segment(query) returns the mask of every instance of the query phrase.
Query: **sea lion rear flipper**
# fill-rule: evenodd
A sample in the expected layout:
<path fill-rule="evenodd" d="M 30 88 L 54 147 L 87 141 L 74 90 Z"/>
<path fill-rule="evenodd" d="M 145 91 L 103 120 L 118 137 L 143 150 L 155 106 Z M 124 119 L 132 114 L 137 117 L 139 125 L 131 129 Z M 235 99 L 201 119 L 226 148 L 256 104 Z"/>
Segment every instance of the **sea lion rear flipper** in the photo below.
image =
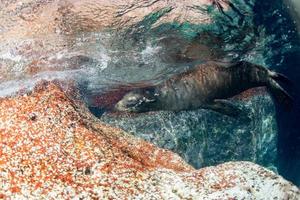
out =
<path fill-rule="evenodd" d="M 283 74 L 277 72 L 271 71 L 270 70 L 269 74 L 271 78 L 277 82 L 278 81 L 284 83 L 289 86 L 292 86 L 293 84 L 293 83 L 288 77 Z"/>
<path fill-rule="evenodd" d="M 217 99 L 215 100 L 206 106 L 207 108 L 220 113 L 228 116 L 231 117 L 235 118 L 241 115 L 243 112 L 242 110 L 233 104 L 226 100 L 221 100 Z"/>
<path fill-rule="evenodd" d="M 278 83 L 273 79 L 272 78 L 269 82 L 269 84 L 268 89 L 269 89 L 271 93 L 274 97 L 279 103 L 284 105 L 287 110 L 290 110 L 292 107 L 293 103 L 293 99 Z"/>

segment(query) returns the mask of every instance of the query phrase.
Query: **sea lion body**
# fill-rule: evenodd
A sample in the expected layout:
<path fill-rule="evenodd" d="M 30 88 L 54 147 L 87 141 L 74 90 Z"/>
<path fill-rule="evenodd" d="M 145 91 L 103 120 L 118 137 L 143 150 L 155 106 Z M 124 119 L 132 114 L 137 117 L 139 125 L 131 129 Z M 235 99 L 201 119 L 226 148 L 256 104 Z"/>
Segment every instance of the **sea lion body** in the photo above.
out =
<path fill-rule="evenodd" d="M 162 108 L 167 108 L 174 111 L 196 109 L 201 107 L 205 107 L 206 104 L 210 104 L 214 99 L 226 99 L 238 94 L 247 89 L 264 85 L 267 80 L 259 77 L 251 78 L 255 70 L 259 70 L 264 71 L 261 73 L 266 73 L 266 69 L 256 69 L 252 66 L 246 65 L 223 65 L 213 62 L 204 64 L 198 66 L 194 69 L 185 73 L 175 76 L 158 86 L 158 89 L 160 96 L 159 100 Z"/>
<path fill-rule="evenodd" d="M 201 64 L 190 70 L 174 76 L 162 83 L 156 86 L 138 89 L 128 93 L 117 103 L 115 107 L 117 111 L 141 112 L 145 112 L 159 110 L 169 110 L 173 111 L 192 110 L 200 108 L 211 109 L 230 116 L 237 116 L 240 111 L 230 103 L 225 100 L 238 94 L 248 89 L 261 86 L 267 86 L 275 96 L 289 101 L 291 99 L 287 93 L 283 90 L 275 80 L 275 79 L 279 79 L 283 81 L 287 81 L 287 78 L 280 74 L 271 71 L 264 67 L 247 62 L 242 61 L 237 63 L 230 63 L 208 62 L 204 64 Z"/>

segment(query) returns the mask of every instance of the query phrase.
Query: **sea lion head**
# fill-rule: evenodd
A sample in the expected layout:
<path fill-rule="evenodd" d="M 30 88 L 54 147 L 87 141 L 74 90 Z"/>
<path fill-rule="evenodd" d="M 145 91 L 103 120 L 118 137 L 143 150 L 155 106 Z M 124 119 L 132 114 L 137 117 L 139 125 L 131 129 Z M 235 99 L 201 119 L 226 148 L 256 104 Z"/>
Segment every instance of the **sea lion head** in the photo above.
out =
<path fill-rule="evenodd" d="M 152 88 L 149 88 L 145 89 L 137 89 L 132 91 L 128 93 L 115 105 L 115 111 L 140 113 L 155 110 L 157 101 L 158 94 L 156 94 L 154 89 Z"/>

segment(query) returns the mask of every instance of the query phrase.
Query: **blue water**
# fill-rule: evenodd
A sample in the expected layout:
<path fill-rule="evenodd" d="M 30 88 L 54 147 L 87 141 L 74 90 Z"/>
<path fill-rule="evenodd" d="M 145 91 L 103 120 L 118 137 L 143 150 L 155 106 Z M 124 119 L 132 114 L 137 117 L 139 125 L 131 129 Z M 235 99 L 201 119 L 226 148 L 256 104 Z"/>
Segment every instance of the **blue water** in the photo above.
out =
<path fill-rule="evenodd" d="M 285 112 L 281 110 L 280 106 L 277 106 L 277 117 L 276 115 L 278 126 L 278 165 L 279 173 L 299 186 L 300 184 L 300 126 L 299 122 L 300 116 L 300 89 L 299 85 L 300 71 L 300 40 L 296 30 L 296 25 L 289 15 L 287 7 L 282 4 L 282 1 L 269 1 L 257 2 L 254 8 L 254 14 L 256 12 L 255 23 L 259 25 L 263 25 L 266 29 L 268 35 L 274 35 L 274 41 L 269 45 L 272 50 L 272 55 L 268 58 L 274 67 L 273 68 L 285 74 L 294 82 L 294 86 L 292 92 L 295 101 L 293 110 L 290 112 Z M 286 49 L 283 48 L 287 40 L 290 44 L 292 48 Z"/>
<path fill-rule="evenodd" d="M 247 160 L 255 162 L 270 169 L 296 184 L 300 185 L 300 83 L 300 39 L 295 24 L 282 0 L 232 0 L 235 7 L 224 14 L 213 6 L 197 8 L 200 12 L 209 14 L 213 20 L 212 24 L 170 23 L 165 23 L 158 26 L 153 25 L 170 11 L 169 7 L 150 14 L 141 21 L 123 30 L 96 32 L 79 32 L 70 39 L 65 34 L 43 35 L 37 38 L 15 39 L 0 43 L 0 70 L 5 69 L 0 74 L 0 96 L 14 95 L 19 89 L 28 90 L 32 89 L 37 82 L 43 79 L 50 80 L 57 79 L 65 81 L 71 80 L 78 86 L 83 99 L 93 112 L 102 121 L 121 128 L 135 135 L 151 142 L 163 148 L 169 149 L 177 153 L 195 168 L 199 168 L 234 160 Z M 284 111 L 281 105 L 277 105 L 269 95 L 258 95 L 245 101 L 233 100 L 234 104 L 247 111 L 251 120 L 233 119 L 208 110 L 185 111 L 176 113 L 165 111 L 147 114 L 131 115 L 112 115 L 102 102 L 94 103 L 95 98 L 116 91 L 120 88 L 136 86 L 142 84 L 157 84 L 167 79 L 171 76 L 193 67 L 198 63 L 204 63 L 209 60 L 232 61 L 244 60 L 262 65 L 284 74 L 295 84 L 287 89 L 294 98 L 294 106 L 291 112 Z M 33 74 L 29 73 L 32 61 L 41 61 L 41 71 Z M 28 46 L 24 55 L 17 51 Z M 5 34 L 5 30 L 0 26 L 0 34 Z M 42 48 L 38 48 L 40 44 L 44 44 Z"/>
<path fill-rule="evenodd" d="M 192 66 L 193 60 L 180 59 L 175 55 L 188 44 L 200 42 L 215 54 L 204 54 L 196 56 L 198 62 L 205 62 L 207 58 L 212 59 L 230 61 L 245 60 L 266 66 L 287 75 L 294 83 L 293 87 L 288 89 L 295 99 L 293 110 L 289 112 L 284 111 L 281 105 L 274 104 L 270 97 L 256 97 L 247 102 L 234 102 L 250 112 L 251 123 L 246 123 L 241 120 L 234 120 L 209 111 L 201 110 L 175 113 L 169 112 L 158 112 L 150 114 L 142 114 L 135 116 L 115 116 L 108 114 L 102 115 L 102 110 L 93 109 L 94 113 L 103 121 L 119 127 L 137 136 L 152 142 L 161 147 L 169 149 L 179 154 L 188 162 L 196 168 L 213 165 L 232 160 L 249 160 L 262 165 L 282 175 L 296 184 L 300 185 L 300 127 L 299 123 L 300 115 L 300 91 L 298 82 L 300 77 L 300 65 L 299 36 L 294 23 L 282 1 L 250 1 L 236 0 L 234 5 L 244 16 L 232 10 L 225 15 L 212 7 L 202 8 L 215 18 L 215 23 L 207 25 L 185 24 L 164 24 L 158 27 L 152 28 L 153 24 L 168 10 L 163 10 L 146 17 L 143 21 L 121 34 L 118 44 L 122 46 L 124 52 L 132 51 L 136 52 L 134 62 L 130 58 L 121 58 L 116 66 L 124 66 L 125 71 L 121 70 L 116 73 L 108 72 L 110 77 L 114 75 L 113 79 L 130 83 L 137 81 L 157 83 L 173 74 L 178 73 L 183 69 Z M 90 92 L 99 91 L 94 82 L 90 82 Z"/>

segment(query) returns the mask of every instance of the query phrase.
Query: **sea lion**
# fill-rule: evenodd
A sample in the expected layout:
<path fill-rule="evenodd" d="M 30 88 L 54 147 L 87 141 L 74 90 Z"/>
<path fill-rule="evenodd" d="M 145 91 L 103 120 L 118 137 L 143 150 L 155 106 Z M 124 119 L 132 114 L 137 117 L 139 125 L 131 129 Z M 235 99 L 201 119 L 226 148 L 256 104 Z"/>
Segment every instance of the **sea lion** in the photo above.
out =
<path fill-rule="evenodd" d="M 262 86 L 266 86 L 274 97 L 281 103 L 285 104 L 287 107 L 291 105 L 292 99 L 288 93 L 281 87 L 277 81 L 289 82 L 288 78 L 283 75 L 270 70 L 262 66 L 243 61 L 235 63 L 223 63 L 210 61 L 206 63 L 198 65 L 194 68 L 183 73 L 174 76 L 159 85 L 136 89 L 126 94 L 115 106 L 115 110 L 119 111 L 136 112 L 138 113 L 143 112 L 165 110 L 175 111 L 192 110 L 200 108 L 205 109 L 210 109 L 223 114 L 233 117 L 240 115 L 241 110 L 225 99 L 227 99 L 234 96 L 248 89 Z"/>

